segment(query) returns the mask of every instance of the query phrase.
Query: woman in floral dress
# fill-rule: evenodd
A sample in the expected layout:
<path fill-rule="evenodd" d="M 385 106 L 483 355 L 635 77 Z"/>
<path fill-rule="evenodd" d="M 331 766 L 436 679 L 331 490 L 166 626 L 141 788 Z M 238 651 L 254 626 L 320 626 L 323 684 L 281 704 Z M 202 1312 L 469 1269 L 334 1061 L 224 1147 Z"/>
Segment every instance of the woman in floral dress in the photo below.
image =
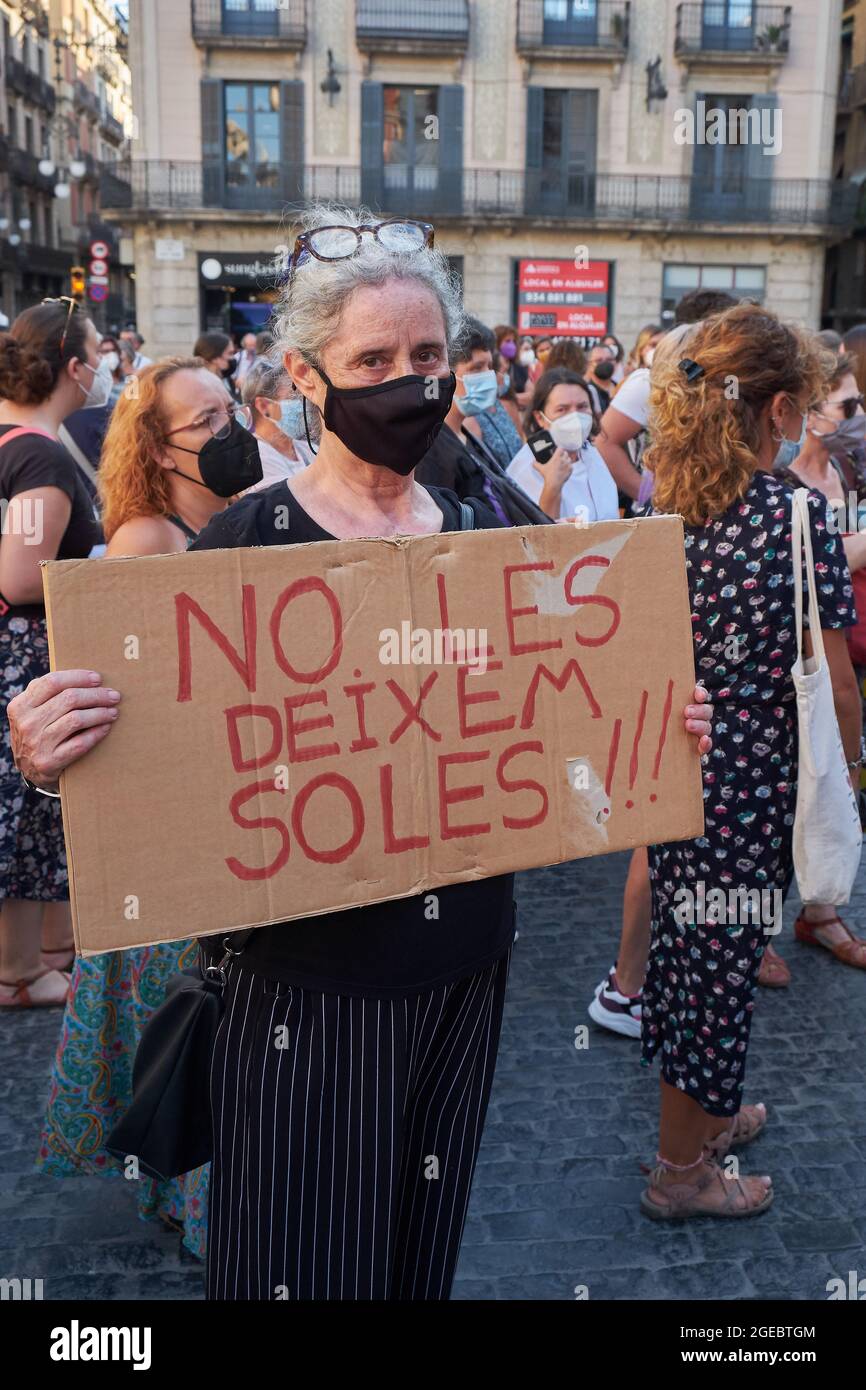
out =
<path fill-rule="evenodd" d="M 755 305 L 742 304 L 704 322 L 689 341 L 688 360 L 666 363 L 653 387 L 654 432 L 649 465 L 655 474 L 654 510 L 682 514 L 686 523 L 686 556 L 697 670 L 716 707 L 715 746 L 704 767 L 705 833 L 700 839 L 650 847 L 654 932 L 642 1014 L 643 1061 L 661 1056 L 660 1151 L 641 1205 L 651 1217 L 747 1216 L 767 1209 L 773 1197 L 770 1177 L 728 1178 L 716 1162 L 734 1145 L 754 1140 L 766 1122 L 765 1106 L 742 1106 L 745 1066 L 759 965 L 792 877 L 792 837 L 797 785 L 797 718 L 791 668 L 796 658 L 791 540 L 792 489 L 771 472 L 782 441 L 800 439 L 808 406 L 824 396 L 820 355 L 805 337 Z M 810 491 L 809 510 L 821 624 L 846 758 L 859 766 L 860 704 L 843 630 L 855 621 L 851 582 L 840 537 L 827 528 L 827 502 Z"/>

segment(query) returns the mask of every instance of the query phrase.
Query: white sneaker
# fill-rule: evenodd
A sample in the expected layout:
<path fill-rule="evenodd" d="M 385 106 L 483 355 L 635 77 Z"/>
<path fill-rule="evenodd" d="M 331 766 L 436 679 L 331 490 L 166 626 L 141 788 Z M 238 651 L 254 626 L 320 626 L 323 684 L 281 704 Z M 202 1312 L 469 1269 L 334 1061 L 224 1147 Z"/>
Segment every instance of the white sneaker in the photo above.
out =
<path fill-rule="evenodd" d="M 639 1039 L 641 1035 L 642 993 L 632 997 L 624 995 L 617 989 L 615 981 L 615 967 L 612 967 L 607 978 L 598 986 L 588 1009 L 589 1015 L 596 1024 L 622 1035 L 632 1038 Z"/>

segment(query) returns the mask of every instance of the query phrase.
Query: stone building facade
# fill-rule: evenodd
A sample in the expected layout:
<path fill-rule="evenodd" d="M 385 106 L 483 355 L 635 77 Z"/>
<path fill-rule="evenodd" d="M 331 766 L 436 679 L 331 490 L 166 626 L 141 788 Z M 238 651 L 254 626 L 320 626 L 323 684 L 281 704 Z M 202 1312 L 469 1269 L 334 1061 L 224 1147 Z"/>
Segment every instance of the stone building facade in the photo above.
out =
<path fill-rule="evenodd" d="M 273 294 L 272 262 L 293 239 L 297 207 L 321 195 L 434 222 L 437 242 L 463 275 L 467 307 L 489 323 L 515 321 L 528 332 L 571 332 L 590 340 L 608 327 L 629 346 L 644 323 L 670 320 L 680 294 L 699 285 L 722 285 L 815 327 L 820 319 L 825 253 L 851 230 L 854 188 L 831 176 L 842 0 L 799 0 L 793 5 L 721 0 L 314 0 L 132 0 L 129 52 L 138 132 L 130 162 L 102 192 L 107 214 L 132 238 L 140 325 L 152 353 L 187 351 L 203 326 L 241 330 L 264 323 Z"/>

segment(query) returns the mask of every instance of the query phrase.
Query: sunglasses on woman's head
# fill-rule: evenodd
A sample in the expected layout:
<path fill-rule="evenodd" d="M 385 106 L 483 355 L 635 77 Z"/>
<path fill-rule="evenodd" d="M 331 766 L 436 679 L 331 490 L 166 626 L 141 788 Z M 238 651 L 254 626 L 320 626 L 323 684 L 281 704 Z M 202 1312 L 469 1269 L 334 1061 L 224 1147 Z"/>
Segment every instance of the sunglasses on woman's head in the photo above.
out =
<path fill-rule="evenodd" d="M 79 302 L 75 299 L 69 296 L 61 296 L 57 297 L 49 297 L 45 298 L 40 302 L 43 304 L 68 304 L 68 310 L 66 320 L 59 347 L 59 352 L 62 359 L 62 356 L 72 316 L 74 310 L 80 307 Z"/>
<path fill-rule="evenodd" d="M 287 279 L 312 257 L 327 263 L 351 258 L 361 249 L 363 234 L 371 234 L 385 249 L 395 253 L 408 251 L 413 252 L 432 247 L 434 243 L 434 229 L 431 224 L 410 219 L 392 218 L 376 224 L 365 224 L 355 227 L 343 225 L 321 227 L 298 235 L 286 272 Z"/>
<path fill-rule="evenodd" d="M 861 392 L 856 395 L 840 400 L 825 403 L 828 405 L 841 406 L 843 411 L 843 418 L 847 420 L 851 419 L 857 414 L 858 408 L 864 405 L 864 396 Z M 815 408 L 814 413 L 818 415 L 822 418 L 832 419 L 833 417 L 825 415 L 822 411 Z"/>

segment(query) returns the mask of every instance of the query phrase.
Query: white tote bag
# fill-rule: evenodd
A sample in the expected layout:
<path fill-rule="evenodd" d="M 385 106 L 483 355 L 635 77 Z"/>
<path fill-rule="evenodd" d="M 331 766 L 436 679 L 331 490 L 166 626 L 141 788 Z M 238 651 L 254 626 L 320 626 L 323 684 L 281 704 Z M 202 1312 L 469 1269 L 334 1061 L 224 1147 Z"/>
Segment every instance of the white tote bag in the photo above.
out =
<path fill-rule="evenodd" d="M 809 521 L 808 490 L 802 487 L 794 492 L 792 510 L 792 555 L 795 597 L 797 656 L 791 672 L 796 693 L 799 734 L 798 786 L 793 834 L 793 860 L 802 903 L 824 903 L 840 905 L 848 902 L 859 867 L 863 835 L 855 796 L 852 789 L 836 717 L 832 686 L 821 633 Z M 807 571 L 813 657 L 803 660 L 803 600 L 802 567 L 804 553 Z"/>

